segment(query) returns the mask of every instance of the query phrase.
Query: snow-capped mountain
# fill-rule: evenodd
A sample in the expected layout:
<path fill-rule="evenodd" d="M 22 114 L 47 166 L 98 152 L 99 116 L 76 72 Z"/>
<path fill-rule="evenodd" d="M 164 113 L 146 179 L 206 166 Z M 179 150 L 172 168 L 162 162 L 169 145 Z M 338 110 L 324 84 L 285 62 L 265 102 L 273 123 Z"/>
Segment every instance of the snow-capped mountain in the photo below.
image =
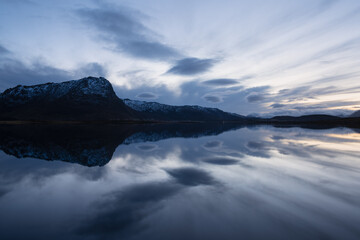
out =
<path fill-rule="evenodd" d="M 193 105 L 178 106 L 174 106 L 152 102 L 140 101 L 136 100 L 124 99 L 124 103 L 131 108 L 141 113 L 144 118 L 151 120 L 176 121 L 238 121 L 243 120 L 246 118 L 238 114 L 228 113 L 223 111 L 216 108 L 209 108 Z"/>
<path fill-rule="evenodd" d="M 123 100 L 117 97 L 110 82 L 104 78 L 87 77 L 79 80 L 75 80 L 59 83 L 51 83 L 29 86 L 24 86 L 20 85 L 6 90 L 0 95 L 0 119 L 5 120 L 42 120 L 46 121 L 50 120 L 63 121 L 208 121 L 241 121 L 245 118 L 236 114 L 227 113 L 215 108 L 207 108 L 196 106 L 173 106 L 152 102 L 147 102 L 131 100 L 127 99 Z"/>
<path fill-rule="evenodd" d="M 125 105 L 122 100 L 117 97 L 110 82 L 104 78 L 87 77 L 79 80 L 75 80 L 59 83 L 51 83 L 29 86 L 24 86 L 20 85 L 6 90 L 0 95 L 0 119 L 7 120 L 45 120 L 74 121 L 81 121 L 85 120 L 89 121 L 100 120 L 129 120 L 138 119 L 135 111 Z"/>
<path fill-rule="evenodd" d="M 100 99 L 104 99 L 115 98 L 116 96 L 111 84 L 104 78 L 87 77 L 79 80 L 75 80 L 58 83 L 50 83 L 28 86 L 19 85 L 13 88 L 8 89 L 1 94 L 0 98 L 8 104 L 11 105 L 24 104 L 30 101 L 36 101 L 40 100 L 49 101 L 53 101 L 57 99 L 66 98 L 66 99 L 75 98 L 78 100 L 90 100 L 89 96 L 96 97 L 100 100 Z"/>

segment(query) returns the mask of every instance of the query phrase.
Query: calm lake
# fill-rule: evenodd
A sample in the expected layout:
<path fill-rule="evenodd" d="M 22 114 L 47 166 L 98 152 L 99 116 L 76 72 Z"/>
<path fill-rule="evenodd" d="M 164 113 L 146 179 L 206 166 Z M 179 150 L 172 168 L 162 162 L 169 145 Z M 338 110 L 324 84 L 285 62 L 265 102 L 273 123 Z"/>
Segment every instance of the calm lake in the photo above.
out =
<path fill-rule="evenodd" d="M 360 135 L 357 130 L 345 128 L 315 129 L 294 127 L 286 128 L 267 126 L 206 125 L 196 124 L 160 125 L 72 126 L 12 125 L 0 126 L 0 239 L 208 239 L 360 239 Z"/>

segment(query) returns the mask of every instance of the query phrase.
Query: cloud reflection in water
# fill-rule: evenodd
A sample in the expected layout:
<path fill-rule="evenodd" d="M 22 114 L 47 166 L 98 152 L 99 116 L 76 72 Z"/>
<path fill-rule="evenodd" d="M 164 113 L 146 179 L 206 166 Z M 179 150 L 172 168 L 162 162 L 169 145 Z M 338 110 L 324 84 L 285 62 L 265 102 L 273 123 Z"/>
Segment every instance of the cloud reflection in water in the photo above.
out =
<path fill-rule="evenodd" d="M 185 238 L 228 239 L 278 239 L 284 237 L 291 239 L 357 239 L 360 235 L 358 228 L 360 221 L 360 207 L 358 201 L 360 197 L 359 175 L 360 137 L 350 129 L 338 129 L 316 130 L 296 128 L 276 128 L 264 126 L 260 127 L 242 128 L 215 136 L 209 135 L 193 138 L 171 138 L 167 133 L 166 138 L 153 141 L 148 133 L 142 143 L 139 138 L 131 143 L 119 144 L 112 154 L 112 159 L 102 167 L 90 167 L 59 161 L 52 162 L 31 158 L 17 159 L 11 155 L 0 154 L 0 208 L 1 214 L 0 238 L 7 239 L 10 235 L 15 238 L 28 237 L 59 239 L 63 238 L 80 239 L 88 238 L 101 239 L 181 239 Z M 104 140 L 113 147 L 116 138 L 107 136 Z M 49 228 L 49 219 L 56 224 Z M 99 146 L 105 142 L 100 141 L 94 146 Z M 55 142 L 63 144 L 60 138 Z M 14 230 L 21 228 L 22 232 Z"/>

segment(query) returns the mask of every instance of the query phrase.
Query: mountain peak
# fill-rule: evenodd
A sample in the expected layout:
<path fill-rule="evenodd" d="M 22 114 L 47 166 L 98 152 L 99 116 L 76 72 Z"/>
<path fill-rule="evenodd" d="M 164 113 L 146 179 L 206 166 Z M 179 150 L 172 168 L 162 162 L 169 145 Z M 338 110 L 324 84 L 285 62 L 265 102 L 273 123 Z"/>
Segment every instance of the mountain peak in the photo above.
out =
<path fill-rule="evenodd" d="M 53 101 L 57 99 L 63 98 L 68 99 L 81 99 L 85 97 L 94 96 L 98 98 L 110 98 L 112 99 L 116 97 L 115 93 L 110 82 L 106 79 L 102 77 L 97 78 L 89 76 L 78 80 L 73 80 L 60 83 L 54 83 L 50 82 L 48 83 L 29 86 L 19 85 L 13 88 L 8 89 L 3 92 L 0 96 L 1 99 L 7 101 L 7 104 L 13 105 L 14 104 L 22 104 L 26 103 L 30 101 Z"/>
<path fill-rule="evenodd" d="M 135 118 L 135 112 L 126 106 L 121 99 L 117 97 L 110 82 L 102 77 L 90 77 L 58 83 L 50 83 L 28 86 L 19 85 L 9 89 L 0 94 L 0 119 L 33 120 L 98 120 L 126 120 Z"/>
<path fill-rule="evenodd" d="M 62 83 L 63 84 L 68 84 L 68 87 L 73 89 L 70 90 L 76 90 L 75 93 L 81 96 L 82 95 L 98 95 L 104 97 L 114 97 L 115 93 L 110 82 L 106 79 L 102 77 L 97 78 L 95 77 L 90 76 L 88 77 L 77 80 L 74 80 Z"/>

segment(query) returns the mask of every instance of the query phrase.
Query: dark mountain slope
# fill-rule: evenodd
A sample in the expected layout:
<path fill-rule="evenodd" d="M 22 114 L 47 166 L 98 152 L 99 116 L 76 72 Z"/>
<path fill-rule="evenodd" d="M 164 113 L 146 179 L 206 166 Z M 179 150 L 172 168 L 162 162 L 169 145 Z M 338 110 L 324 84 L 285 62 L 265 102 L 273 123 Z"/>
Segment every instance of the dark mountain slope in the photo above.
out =
<path fill-rule="evenodd" d="M 258 119 L 256 123 L 263 123 L 270 124 L 276 126 L 280 126 L 284 127 L 289 126 L 298 126 L 308 128 L 312 128 L 317 129 L 333 127 L 338 127 L 343 126 L 341 127 L 360 128 L 360 118 L 345 118 L 336 116 L 326 115 L 305 115 L 297 117 L 289 116 L 278 116 L 268 119 Z"/>
<path fill-rule="evenodd" d="M 317 122 L 332 121 L 336 121 L 341 119 L 341 117 L 334 116 L 328 115 L 305 115 L 303 116 L 296 117 L 292 116 L 277 116 L 270 119 L 271 121 L 276 122 L 304 122 L 302 123 L 311 122 Z"/>
<path fill-rule="evenodd" d="M 109 81 L 103 78 L 88 77 L 78 80 L 69 81 L 61 83 L 50 83 L 31 86 L 18 86 L 6 90 L 0 96 L 0 119 L 5 120 L 37 120 L 76 121 L 113 120 L 133 120 L 138 118 L 137 113 L 125 105 L 123 101 L 117 97 Z"/>
<path fill-rule="evenodd" d="M 145 119 L 151 120 L 172 121 L 245 121 L 246 117 L 237 114 L 229 113 L 223 111 L 216 108 L 209 108 L 197 106 L 192 106 L 188 105 L 184 106 L 173 106 L 159 103 L 155 102 L 149 102 L 126 99 L 124 99 L 124 103 L 131 108 L 141 113 L 141 116 Z"/>
<path fill-rule="evenodd" d="M 360 117 L 360 110 L 358 111 L 357 111 L 350 115 L 350 117 Z"/>

